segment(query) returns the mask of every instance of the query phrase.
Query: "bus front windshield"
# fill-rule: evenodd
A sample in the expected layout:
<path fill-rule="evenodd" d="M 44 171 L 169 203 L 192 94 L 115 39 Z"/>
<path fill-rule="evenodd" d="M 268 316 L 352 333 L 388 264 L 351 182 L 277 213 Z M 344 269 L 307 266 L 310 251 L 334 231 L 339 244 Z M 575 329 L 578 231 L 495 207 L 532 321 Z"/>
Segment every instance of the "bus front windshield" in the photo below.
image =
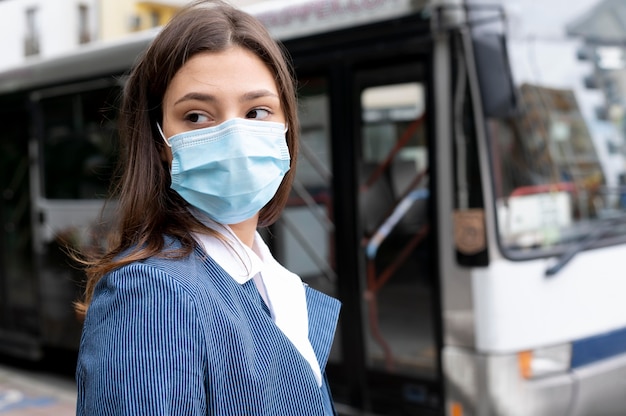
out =
<path fill-rule="evenodd" d="M 487 119 L 487 130 L 490 141 L 499 239 L 502 247 L 509 254 L 538 254 L 584 240 L 608 220 L 612 223 L 600 236 L 614 238 L 623 233 L 621 217 L 626 213 L 626 46 L 626 2 L 619 0 L 581 0 L 574 2 L 563 0 L 502 0 L 507 14 L 507 45 L 517 102 L 516 110 L 512 116 Z"/>

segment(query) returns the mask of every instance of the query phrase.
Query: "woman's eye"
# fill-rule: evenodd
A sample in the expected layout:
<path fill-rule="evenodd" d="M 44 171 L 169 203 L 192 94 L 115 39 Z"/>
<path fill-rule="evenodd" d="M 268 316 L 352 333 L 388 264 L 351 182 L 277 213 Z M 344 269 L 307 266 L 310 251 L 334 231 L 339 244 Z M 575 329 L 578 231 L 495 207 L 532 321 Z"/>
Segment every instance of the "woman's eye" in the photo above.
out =
<path fill-rule="evenodd" d="M 246 117 L 249 118 L 255 119 L 259 119 L 261 120 L 267 118 L 271 114 L 269 110 L 261 109 L 254 109 L 247 113 Z"/>
<path fill-rule="evenodd" d="M 190 113 L 185 116 L 186 121 L 187 120 L 193 123 L 203 123 L 209 121 L 209 117 L 200 113 Z"/>

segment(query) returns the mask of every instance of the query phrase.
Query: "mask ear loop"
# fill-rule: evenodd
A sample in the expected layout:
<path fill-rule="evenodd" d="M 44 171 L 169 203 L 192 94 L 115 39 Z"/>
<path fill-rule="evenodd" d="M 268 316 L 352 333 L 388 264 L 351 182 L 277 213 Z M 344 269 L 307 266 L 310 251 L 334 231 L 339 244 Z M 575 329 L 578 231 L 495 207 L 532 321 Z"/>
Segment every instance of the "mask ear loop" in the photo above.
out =
<path fill-rule="evenodd" d="M 158 130 L 166 145 L 171 148 L 172 146 L 166 138 L 159 123 L 157 121 L 156 125 Z"/>

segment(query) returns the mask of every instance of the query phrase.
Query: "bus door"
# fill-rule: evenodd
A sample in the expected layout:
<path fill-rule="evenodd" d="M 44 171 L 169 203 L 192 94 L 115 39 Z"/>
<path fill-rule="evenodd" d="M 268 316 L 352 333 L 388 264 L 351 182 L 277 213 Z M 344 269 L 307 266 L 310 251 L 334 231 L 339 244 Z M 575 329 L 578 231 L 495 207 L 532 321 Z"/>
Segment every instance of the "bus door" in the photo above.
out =
<path fill-rule="evenodd" d="M 426 58 L 421 62 L 414 61 L 359 71 L 337 71 L 329 77 L 299 75 L 299 102 L 301 137 L 297 173 L 290 200 L 268 239 L 280 261 L 312 287 L 340 299 L 343 303 L 340 321 L 328 361 L 327 370 L 338 409 L 341 414 L 350 414 L 350 408 L 360 408 L 376 414 L 438 414 L 441 404 L 437 327 L 438 305 L 429 168 L 431 153 L 428 106 L 429 62 Z M 355 185 L 351 187 L 349 177 L 354 170 Z"/>
<path fill-rule="evenodd" d="M 398 408 L 398 414 L 421 414 L 427 409 L 436 409 L 440 406 L 439 371 L 439 351 L 436 333 L 439 313 L 433 224 L 430 206 L 431 200 L 429 166 L 431 150 L 428 121 L 428 67 L 425 61 L 369 69 L 358 72 L 355 77 L 355 96 L 358 103 L 357 160 L 359 233 L 361 241 L 360 296 L 363 314 L 364 354 L 368 383 L 368 395 L 373 411 L 383 413 L 392 406 Z"/>
<path fill-rule="evenodd" d="M 32 163 L 30 169 L 33 218 L 33 248 L 38 280 L 39 311 L 42 343 L 49 347 L 75 349 L 80 337 L 81 323 L 72 308 L 73 303 L 80 298 L 84 277 L 79 265 L 71 263 L 68 250 L 84 253 L 101 248 L 105 243 L 105 222 L 101 216 L 113 172 L 116 143 L 114 107 L 111 103 L 119 93 L 119 87 L 107 79 L 51 88 L 33 92 L 31 98 L 35 121 L 35 128 L 30 145 Z"/>

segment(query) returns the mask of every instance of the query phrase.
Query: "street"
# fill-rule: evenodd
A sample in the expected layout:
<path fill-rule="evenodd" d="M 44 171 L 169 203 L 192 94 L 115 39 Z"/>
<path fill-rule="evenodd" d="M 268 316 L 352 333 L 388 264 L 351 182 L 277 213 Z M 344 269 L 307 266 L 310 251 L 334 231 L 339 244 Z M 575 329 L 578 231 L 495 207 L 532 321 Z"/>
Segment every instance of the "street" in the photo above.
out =
<path fill-rule="evenodd" d="M 0 416 L 75 416 L 76 388 L 74 381 L 70 376 L 53 374 L 32 370 L 25 370 L 2 363 L 0 367 Z"/>

